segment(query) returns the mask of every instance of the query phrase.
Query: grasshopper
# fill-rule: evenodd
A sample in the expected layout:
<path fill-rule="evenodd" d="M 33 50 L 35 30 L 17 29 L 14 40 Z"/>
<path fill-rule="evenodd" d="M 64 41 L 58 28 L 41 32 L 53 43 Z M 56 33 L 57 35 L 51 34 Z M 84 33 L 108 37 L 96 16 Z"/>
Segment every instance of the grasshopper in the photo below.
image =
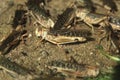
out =
<path fill-rule="evenodd" d="M 57 60 L 53 61 L 52 61 L 47 64 L 46 67 L 53 70 L 56 69 L 57 71 L 58 72 L 59 72 L 67 76 L 70 76 L 68 75 L 73 76 L 76 78 L 79 77 L 96 77 L 99 73 L 99 69 L 96 67 L 86 65 L 82 64 L 72 63 L 66 61 L 60 60 L 55 61 Z"/>
<path fill-rule="evenodd" d="M 92 25 L 99 24 L 101 26 L 105 25 L 104 24 L 104 21 L 108 19 L 108 16 L 106 16 L 102 14 L 95 13 L 91 13 L 88 9 L 84 8 L 78 8 L 76 11 L 76 16 L 80 18 L 80 21 L 82 21 L 86 23 L 86 24 L 92 28 L 92 32 L 94 32 L 94 26 Z"/>
<path fill-rule="evenodd" d="M 68 27 L 69 28 L 71 26 L 69 26 L 73 21 L 75 17 L 75 9 L 73 8 L 68 8 L 60 15 L 59 15 L 57 20 L 53 28 L 56 30 L 60 30 L 60 29 Z"/>
<path fill-rule="evenodd" d="M 38 5 L 33 2 L 35 1 L 31 2 L 28 0 L 28 3 L 27 1 L 26 5 L 28 9 L 28 15 L 29 13 L 31 17 L 32 16 L 34 18 L 35 22 L 32 24 L 39 24 L 44 27 L 47 28 L 51 28 L 55 25 L 54 24 L 53 20 L 49 17 L 44 9 Z"/>
<path fill-rule="evenodd" d="M 114 16 L 107 16 L 103 14 L 96 13 L 92 13 L 89 11 L 87 11 L 89 10 L 85 8 L 81 8 L 77 10 L 76 11 L 76 16 L 80 18 L 81 19 L 79 20 L 84 22 L 91 27 L 93 32 L 94 32 L 94 26 L 92 26 L 97 24 L 101 26 L 99 27 L 105 27 L 105 21 L 109 21 L 110 24 L 114 30 L 117 29 L 115 30 L 120 30 L 120 18 L 118 18 Z"/>
<path fill-rule="evenodd" d="M 87 40 L 86 37 L 80 36 L 82 35 L 78 36 L 75 36 L 74 33 L 72 33 L 74 36 L 69 35 L 71 34 L 66 35 L 62 34 L 64 35 L 60 34 L 58 34 L 57 32 L 57 34 L 53 32 L 49 31 L 51 30 L 45 29 L 38 30 L 38 29 L 37 27 L 35 32 L 36 36 L 43 38 L 41 40 L 41 41 L 45 39 L 46 40 L 49 42 L 51 42 L 51 43 L 59 45 L 72 43 L 83 42 L 85 42 Z"/>
<path fill-rule="evenodd" d="M 32 72 L 28 69 L 24 67 L 23 67 L 20 65 L 14 62 L 9 60 L 9 59 L 4 56 L 0 55 L 0 68 L 4 70 L 12 75 L 19 75 L 17 74 L 21 75 L 25 75 L 23 76 L 31 74 Z"/>

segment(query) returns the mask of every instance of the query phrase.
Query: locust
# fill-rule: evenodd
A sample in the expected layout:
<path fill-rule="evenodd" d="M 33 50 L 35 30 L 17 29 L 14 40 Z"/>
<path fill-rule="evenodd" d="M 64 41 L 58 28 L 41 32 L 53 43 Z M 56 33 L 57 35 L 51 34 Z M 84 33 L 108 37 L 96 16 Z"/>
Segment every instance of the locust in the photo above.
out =
<path fill-rule="evenodd" d="M 79 20 L 82 21 L 92 28 L 92 32 L 94 32 L 94 26 L 92 26 L 97 24 L 99 25 L 102 26 L 104 25 L 104 21 L 108 19 L 108 16 L 102 15 L 104 14 L 95 13 L 91 13 L 87 8 L 83 8 L 83 6 L 81 9 L 81 7 L 77 9 L 76 12 L 76 16 L 81 19 Z"/>
<path fill-rule="evenodd" d="M 66 61 L 60 60 L 53 60 L 55 61 L 47 62 L 49 63 L 45 66 L 48 68 L 53 70 L 56 69 L 56 72 L 60 72 L 61 73 L 64 75 L 68 76 L 72 76 L 76 78 L 79 77 L 96 77 L 99 73 L 99 69 L 96 67 L 83 64 L 71 63 Z"/>
<path fill-rule="evenodd" d="M 92 32 L 94 32 L 94 26 L 92 25 L 100 25 L 100 27 L 105 27 L 105 21 L 109 21 L 110 24 L 114 30 L 120 30 L 120 18 L 114 17 L 116 16 L 111 16 L 103 14 L 96 13 L 92 13 L 89 11 L 87 10 L 89 9 L 83 8 L 78 8 L 76 11 L 76 16 L 80 18 L 80 21 L 82 21 L 86 23 L 86 24 L 92 28 Z"/>
<path fill-rule="evenodd" d="M 18 64 L 14 62 L 9 60 L 9 59 L 4 56 L 0 55 L 0 68 L 4 70 L 12 75 L 17 74 L 26 76 L 24 75 L 28 75 L 32 73 L 29 69 L 26 68 L 21 66 Z"/>
<path fill-rule="evenodd" d="M 53 29 L 58 30 L 65 28 L 65 29 L 69 28 L 72 23 L 73 23 L 75 16 L 75 9 L 71 7 L 72 8 L 68 8 L 60 15 L 59 15 L 57 20 L 53 28 Z"/>
<path fill-rule="evenodd" d="M 84 36 L 78 34 L 81 34 L 76 32 L 75 31 L 66 33 L 68 32 L 64 31 L 60 33 L 61 32 L 57 32 L 53 31 L 52 33 L 52 30 L 48 29 L 43 29 L 43 28 L 39 30 L 40 29 L 36 28 L 35 33 L 37 37 L 41 37 L 41 41 L 44 40 L 45 40 L 54 44 L 60 45 L 74 43 L 82 42 L 86 42 L 87 40 L 88 39 Z"/>
<path fill-rule="evenodd" d="M 52 28 L 54 26 L 54 22 L 48 15 L 46 11 L 47 10 L 43 10 L 45 9 L 41 7 L 34 2 L 34 0 L 32 1 L 28 0 L 28 2 L 26 2 L 26 4 L 28 12 L 27 15 L 28 13 L 31 17 L 32 15 L 32 19 L 33 17 L 35 21 L 33 24 L 35 25 L 38 24 L 45 28 Z"/>
<path fill-rule="evenodd" d="M 23 26 L 20 25 L 16 27 L 17 28 L 13 30 L 5 40 L 3 40 L 2 44 L 0 46 L 0 51 L 2 55 L 6 55 L 8 53 L 13 49 L 17 47 L 21 42 L 25 43 L 25 38 L 29 37 L 28 36 L 27 30 L 23 30 L 22 26 L 23 28 Z"/>

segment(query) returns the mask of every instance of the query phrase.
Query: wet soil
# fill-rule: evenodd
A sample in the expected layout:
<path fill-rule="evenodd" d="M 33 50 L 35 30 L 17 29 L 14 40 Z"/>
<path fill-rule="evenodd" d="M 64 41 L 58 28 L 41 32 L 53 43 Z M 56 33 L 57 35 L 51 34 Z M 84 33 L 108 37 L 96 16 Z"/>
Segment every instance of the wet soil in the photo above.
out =
<path fill-rule="evenodd" d="M 98 29 L 95 29 L 95 35 L 91 36 L 93 37 L 93 40 L 88 41 L 84 43 L 62 45 L 62 48 L 59 48 L 58 46 L 46 41 L 40 42 L 39 43 L 40 38 L 37 38 L 35 35 L 35 29 L 40 26 L 36 26 L 38 27 L 31 25 L 33 24 L 28 24 L 25 28 L 25 29 L 29 35 L 32 35 L 26 39 L 26 45 L 21 42 L 21 43 L 11 50 L 10 51 L 10 52 L 5 55 L 5 58 L 9 59 L 9 60 L 18 64 L 22 67 L 24 67 L 29 70 L 32 71 L 31 75 L 24 75 L 18 74 L 16 75 L 12 74 L 12 75 L 3 69 L 4 70 L 0 69 L 0 80 L 76 80 L 74 79 L 65 79 L 61 77 L 54 77 L 54 78 L 50 76 L 41 76 L 42 72 L 46 72 L 44 71 L 45 67 L 45 63 L 46 64 L 50 61 L 55 60 L 59 60 L 59 59 L 63 60 L 67 60 L 65 50 L 66 50 L 70 53 L 67 55 L 70 55 L 74 57 L 79 64 L 86 64 L 90 65 L 97 66 L 102 70 L 100 71 L 104 71 L 112 67 L 116 66 L 116 62 L 113 61 L 100 54 L 96 48 L 95 48 L 98 43 L 98 41 L 102 35 L 100 34 Z M 0 4 L 2 7 L 0 6 L 0 44 L 11 34 L 14 28 L 12 28 L 14 27 L 10 24 L 7 23 L 12 22 L 15 14 L 15 10 L 17 9 L 17 4 L 25 4 L 25 0 L 14 0 L 14 5 L 8 8 L 7 9 L 8 5 L 4 5 L 8 3 L 6 2 L 11 0 L 5 0 Z M 49 0 L 51 1 L 47 4 L 46 8 L 50 10 L 50 12 L 52 19 L 56 20 L 57 16 L 58 15 L 62 13 L 70 4 L 70 3 L 75 0 Z M 120 1 L 116 0 L 115 0 L 118 10 L 115 14 L 115 16 L 120 16 Z M 105 14 L 108 12 L 105 10 L 103 10 L 103 8 L 97 6 L 99 8 L 96 12 Z M 79 24 L 78 23 L 77 27 L 82 27 L 90 30 L 90 28 L 86 25 L 83 23 Z M 106 50 L 106 46 L 108 42 L 109 41 L 104 40 L 102 43 L 102 44 Z M 94 0 L 95 2 L 101 4 L 99 1 L 101 0 Z M 76 55 L 80 55 L 78 56 L 76 58 Z M 113 54 L 111 55 L 115 55 L 117 54 Z"/>

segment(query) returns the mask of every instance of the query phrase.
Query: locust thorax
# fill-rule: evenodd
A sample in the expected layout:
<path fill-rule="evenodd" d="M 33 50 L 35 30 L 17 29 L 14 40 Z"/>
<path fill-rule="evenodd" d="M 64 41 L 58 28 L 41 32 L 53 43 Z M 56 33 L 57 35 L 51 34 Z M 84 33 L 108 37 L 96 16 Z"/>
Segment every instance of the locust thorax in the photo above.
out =
<path fill-rule="evenodd" d="M 42 37 L 40 38 L 45 39 L 47 35 L 48 31 L 48 29 L 41 28 L 40 30 L 37 28 L 36 27 L 35 34 L 37 37 Z"/>
<path fill-rule="evenodd" d="M 89 12 L 90 14 L 90 10 L 85 8 L 81 8 L 81 7 L 75 10 L 77 11 L 75 12 L 76 16 L 77 17 L 83 20 L 86 16 Z"/>

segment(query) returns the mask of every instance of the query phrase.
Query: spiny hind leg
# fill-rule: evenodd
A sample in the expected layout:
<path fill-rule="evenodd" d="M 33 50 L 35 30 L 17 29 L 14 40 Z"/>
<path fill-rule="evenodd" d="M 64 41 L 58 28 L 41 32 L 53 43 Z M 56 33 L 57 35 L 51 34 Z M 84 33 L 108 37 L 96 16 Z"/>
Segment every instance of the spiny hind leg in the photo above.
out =
<path fill-rule="evenodd" d="M 94 26 L 87 22 L 85 22 L 90 28 L 91 26 L 92 32 L 93 34 L 95 32 L 94 27 Z"/>

